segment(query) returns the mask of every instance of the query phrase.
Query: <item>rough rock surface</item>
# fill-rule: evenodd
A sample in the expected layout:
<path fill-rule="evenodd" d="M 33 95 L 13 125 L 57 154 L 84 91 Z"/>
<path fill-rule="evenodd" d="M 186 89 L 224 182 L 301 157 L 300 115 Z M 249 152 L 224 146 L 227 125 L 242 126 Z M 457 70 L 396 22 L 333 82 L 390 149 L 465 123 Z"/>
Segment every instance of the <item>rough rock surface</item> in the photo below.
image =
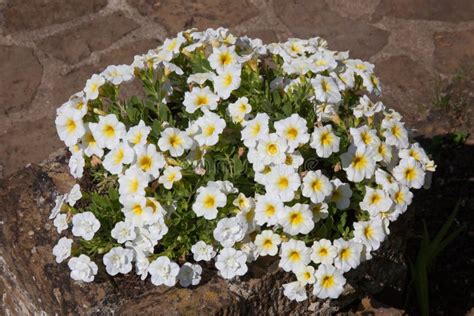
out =
<path fill-rule="evenodd" d="M 408 126 L 416 126 L 422 135 L 431 136 L 434 131 L 432 125 L 442 126 L 441 132 L 451 131 L 458 127 L 446 124 L 442 115 L 432 115 L 438 82 L 456 76 L 474 56 L 474 2 L 470 0 L 236 0 L 229 1 L 209 0 L 67 0 L 0 0 L 0 110 L 0 167 L 7 176 L 31 162 L 38 162 L 63 145 L 55 137 L 54 123 L 55 109 L 71 95 L 81 89 L 89 77 L 110 64 L 131 62 L 134 55 L 155 47 L 165 39 L 186 28 L 227 26 L 236 34 L 260 37 L 266 42 L 283 41 L 290 37 L 324 36 L 329 42 L 330 48 L 351 51 L 352 56 L 368 59 L 376 65 L 375 73 L 380 73 L 385 90 L 382 99 L 411 118 Z M 465 132 L 474 132 L 470 126 Z"/>
<path fill-rule="evenodd" d="M 325 316 L 337 311 L 369 293 L 376 293 L 389 284 L 394 287 L 402 285 L 406 274 L 406 267 L 401 257 L 405 244 L 403 234 L 395 232 L 405 225 L 401 223 L 393 227 L 394 233 L 372 260 L 365 263 L 358 269 L 348 275 L 349 284 L 341 297 L 333 302 L 312 299 L 302 303 L 291 302 L 284 297 L 281 285 L 292 280 L 292 276 L 278 269 L 276 262 L 261 259 L 250 266 L 250 273 L 242 279 L 229 282 L 218 277 L 211 265 L 204 268 L 205 272 L 202 284 L 191 289 L 155 287 L 149 281 L 143 282 L 135 276 L 108 277 L 101 266 L 95 282 L 89 284 L 77 283 L 70 279 L 67 263 L 57 264 L 52 254 L 52 247 L 60 237 L 48 217 L 56 195 L 68 191 L 75 181 L 68 175 L 66 153 L 59 151 L 39 165 L 31 165 L 9 177 L 0 183 L 0 258 L 0 293 L 2 297 L 0 308 L 6 314 L 20 315 L 45 313 L 50 314 L 143 314 L 166 315 L 285 315 L 317 311 Z M 409 218 L 405 217 L 401 220 L 406 223 Z"/>

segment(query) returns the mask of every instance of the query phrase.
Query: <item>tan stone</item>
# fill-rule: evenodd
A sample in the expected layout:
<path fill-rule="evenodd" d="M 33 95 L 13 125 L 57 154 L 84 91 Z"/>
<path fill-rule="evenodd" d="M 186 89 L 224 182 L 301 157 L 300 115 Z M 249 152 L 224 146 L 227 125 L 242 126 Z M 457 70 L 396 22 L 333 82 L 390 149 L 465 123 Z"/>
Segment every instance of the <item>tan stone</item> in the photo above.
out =
<path fill-rule="evenodd" d="M 329 48 L 336 50 L 350 50 L 352 57 L 367 59 L 379 51 L 387 44 L 388 38 L 388 32 L 378 28 L 363 21 L 354 20 L 341 16 L 330 10 L 324 1 L 311 1 L 313 0 L 300 1 L 274 0 L 273 7 L 277 15 L 296 37 L 305 38 L 316 36 L 322 37 L 329 41 Z"/>
<path fill-rule="evenodd" d="M 434 54 L 435 62 L 435 66 L 440 72 L 452 74 L 459 70 L 462 65 L 472 61 L 474 58 L 474 29 L 472 30 L 454 32 L 439 32 L 434 35 L 434 40 L 435 50 Z"/>
<path fill-rule="evenodd" d="M 39 47 L 47 53 L 70 64 L 74 64 L 88 57 L 92 52 L 101 50 L 108 47 L 128 33 L 140 27 L 136 22 L 124 16 L 123 12 L 115 12 L 103 17 L 98 17 L 93 21 L 86 23 L 75 29 L 70 29 L 51 36 L 39 43 Z"/>
<path fill-rule="evenodd" d="M 209 0 L 205 1 L 201 0 L 196 1 L 180 0 L 165 0 L 161 1 L 145 0 L 128 0 L 129 4 L 136 7 L 142 15 L 153 17 L 156 22 L 164 25 L 171 35 L 173 35 L 178 32 L 192 27 L 196 27 L 202 30 L 211 27 L 220 27 L 218 26 L 228 27 L 236 25 L 254 16 L 258 13 L 258 9 L 249 0 L 235 0 L 231 1 Z"/>
<path fill-rule="evenodd" d="M 8 0 L 2 12 L 4 21 L 3 23 L 7 30 L 12 31 L 16 31 L 36 29 L 58 23 L 62 23 L 81 16 L 98 11 L 107 4 L 107 0 L 70 0 L 66 1 L 60 0 L 36 0 L 32 1 L 18 0 Z"/>

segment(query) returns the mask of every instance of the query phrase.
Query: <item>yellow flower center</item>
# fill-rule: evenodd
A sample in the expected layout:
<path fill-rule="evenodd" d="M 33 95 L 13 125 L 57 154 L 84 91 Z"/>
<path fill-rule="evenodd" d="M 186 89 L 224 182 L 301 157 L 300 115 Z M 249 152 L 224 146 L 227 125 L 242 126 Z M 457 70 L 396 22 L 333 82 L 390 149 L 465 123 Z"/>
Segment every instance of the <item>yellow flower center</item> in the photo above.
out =
<path fill-rule="evenodd" d="M 327 132 L 323 132 L 320 137 L 320 141 L 323 146 L 327 146 L 331 144 L 332 144 L 332 135 L 330 133 L 326 131 Z"/>
<path fill-rule="evenodd" d="M 364 236 L 368 239 L 372 239 L 374 232 L 372 228 L 372 227 L 369 226 L 364 228 Z"/>
<path fill-rule="evenodd" d="M 207 126 L 204 131 L 205 136 L 209 137 L 209 136 L 213 135 L 216 129 L 215 125 L 211 124 Z"/>
<path fill-rule="evenodd" d="M 298 130 L 296 128 L 292 127 L 290 127 L 287 131 L 287 137 L 291 140 L 295 140 L 298 135 Z"/>
<path fill-rule="evenodd" d="M 416 170 L 413 168 L 407 168 L 405 171 L 405 178 L 409 181 L 413 181 L 415 179 L 416 175 Z"/>
<path fill-rule="evenodd" d="M 133 208 L 133 213 L 136 215 L 141 215 L 143 212 L 143 210 L 141 206 L 137 204 L 137 206 L 136 204 Z"/>
<path fill-rule="evenodd" d="M 269 238 L 267 239 L 265 239 L 263 243 L 263 247 L 267 249 L 272 247 L 273 245 L 273 243 L 271 239 Z"/>
<path fill-rule="evenodd" d="M 326 275 L 322 280 L 322 287 L 326 288 L 330 288 L 334 286 L 335 280 L 334 282 L 334 277 L 331 275 Z"/>
<path fill-rule="evenodd" d="M 214 207 L 216 203 L 214 196 L 210 195 L 207 195 L 204 200 L 203 203 L 206 209 L 207 208 L 214 208 Z"/>
<path fill-rule="evenodd" d="M 265 215 L 269 217 L 273 216 L 276 212 L 276 210 L 275 206 L 271 204 L 267 204 L 265 210 Z"/>
<path fill-rule="evenodd" d="M 323 91 L 327 93 L 328 91 L 329 93 L 330 89 L 329 82 L 323 79 L 321 82 L 321 87 Z"/>
<path fill-rule="evenodd" d="M 254 138 L 256 136 L 260 133 L 261 129 L 261 124 L 258 122 L 256 123 L 252 126 L 251 133 L 251 134 Z"/>
<path fill-rule="evenodd" d="M 356 155 L 353 159 L 352 163 L 355 169 L 360 170 L 364 168 L 367 164 L 368 162 L 365 156 L 361 155 Z"/>
<path fill-rule="evenodd" d="M 325 248 L 320 248 L 319 253 L 320 256 L 322 257 L 326 257 L 328 254 L 328 250 Z"/>
<path fill-rule="evenodd" d="M 111 138 L 115 136 L 115 130 L 114 126 L 110 125 L 111 124 L 106 124 L 103 128 L 103 133 L 104 133 L 106 137 Z"/>
<path fill-rule="evenodd" d="M 277 182 L 277 184 L 278 188 L 282 190 L 286 189 L 289 185 L 289 181 L 288 178 L 284 177 L 280 177 Z"/>
<path fill-rule="evenodd" d="M 351 252 L 349 248 L 343 248 L 340 252 L 340 258 L 344 261 L 345 261 L 350 258 Z"/>
<path fill-rule="evenodd" d="M 317 192 L 321 191 L 322 187 L 323 189 L 323 184 L 321 180 L 320 179 L 316 179 L 312 182 L 311 186 L 313 190 L 313 191 Z"/>
<path fill-rule="evenodd" d="M 232 63 L 233 59 L 231 54 L 228 52 L 222 52 L 219 57 L 219 61 L 221 65 L 226 66 Z"/>
<path fill-rule="evenodd" d="M 278 146 L 276 144 L 272 143 L 271 143 L 267 145 L 267 154 L 272 155 L 274 155 L 278 153 Z"/>
<path fill-rule="evenodd" d="M 301 224 L 304 220 L 303 216 L 302 216 L 301 212 L 296 211 L 290 214 L 290 221 L 291 225 L 297 225 Z"/>
<path fill-rule="evenodd" d="M 133 145 L 134 143 L 135 145 L 140 143 L 142 138 L 142 134 L 141 132 L 137 132 L 134 137 L 132 141 Z"/>
<path fill-rule="evenodd" d="M 197 97 L 195 102 L 197 107 L 202 107 L 200 106 L 207 105 L 209 102 L 209 100 L 207 95 L 201 95 L 197 96 Z"/>
<path fill-rule="evenodd" d="M 175 134 L 169 137 L 169 141 L 170 145 L 174 148 L 178 147 L 182 142 L 182 140 L 180 136 Z"/>
<path fill-rule="evenodd" d="M 152 167 L 152 160 L 150 156 L 146 155 L 143 155 L 139 160 L 139 165 L 142 170 L 147 171 Z"/>
<path fill-rule="evenodd" d="M 381 200 L 381 196 L 378 194 L 376 193 L 372 195 L 370 201 L 371 205 L 378 204 Z"/>
<path fill-rule="evenodd" d="M 68 133 L 72 133 L 76 130 L 77 126 L 75 121 L 73 119 L 69 118 L 66 123 L 66 129 Z"/>
<path fill-rule="evenodd" d="M 233 81 L 233 77 L 232 74 L 228 73 L 224 75 L 223 82 L 224 87 L 227 87 L 231 85 Z"/>
<path fill-rule="evenodd" d="M 295 250 L 296 251 L 292 251 L 289 255 L 289 259 L 293 262 L 297 262 L 300 261 L 301 256 L 299 252 Z"/>
<path fill-rule="evenodd" d="M 136 178 L 134 179 L 130 182 L 129 189 L 130 193 L 136 193 L 138 191 L 139 183 L 137 179 Z"/>
<path fill-rule="evenodd" d="M 124 151 L 121 147 L 120 149 L 118 149 L 114 156 L 114 164 L 116 164 L 116 165 L 121 163 L 124 157 Z"/>

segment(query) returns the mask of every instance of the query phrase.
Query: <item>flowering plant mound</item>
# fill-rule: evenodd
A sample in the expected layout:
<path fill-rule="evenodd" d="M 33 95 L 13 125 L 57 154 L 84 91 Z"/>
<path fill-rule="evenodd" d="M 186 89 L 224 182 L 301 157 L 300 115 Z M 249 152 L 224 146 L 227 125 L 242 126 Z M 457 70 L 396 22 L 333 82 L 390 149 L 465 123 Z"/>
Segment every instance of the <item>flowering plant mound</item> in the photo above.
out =
<path fill-rule="evenodd" d="M 307 40 L 291 39 L 284 43 L 264 45 L 261 40 L 234 36 L 222 28 L 199 32 L 192 30 L 180 33 L 144 55 L 135 56 L 132 65 L 110 66 L 87 81 L 84 90 L 74 95 L 57 110 L 56 126 L 60 138 L 71 150 L 69 164 L 71 175 L 80 180 L 69 193 L 58 197 L 51 216 L 59 234 L 72 228 L 52 249 L 58 263 L 67 260 L 73 280 L 91 282 L 102 266 L 109 275 L 135 273 L 157 285 L 173 286 L 177 283 L 184 287 L 199 284 L 203 263 L 210 260 L 222 278 L 231 279 L 246 274 L 249 263 L 261 256 L 278 256 L 281 269 L 295 274 L 295 281 L 284 285 L 285 296 L 298 301 L 307 299 L 307 287 L 319 298 L 337 298 L 343 290 L 345 273 L 371 257 L 389 233 L 390 223 L 407 210 L 413 195 L 410 190 L 421 188 L 436 167 L 418 143 L 410 143 L 409 134 L 399 113 L 371 100 L 367 94 L 380 94 L 381 88 L 372 64 L 356 59 L 350 59 L 348 53 L 328 50 L 326 41 L 318 37 Z M 129 96 L 126 92 L 140 86 L 139 95 Z"/>

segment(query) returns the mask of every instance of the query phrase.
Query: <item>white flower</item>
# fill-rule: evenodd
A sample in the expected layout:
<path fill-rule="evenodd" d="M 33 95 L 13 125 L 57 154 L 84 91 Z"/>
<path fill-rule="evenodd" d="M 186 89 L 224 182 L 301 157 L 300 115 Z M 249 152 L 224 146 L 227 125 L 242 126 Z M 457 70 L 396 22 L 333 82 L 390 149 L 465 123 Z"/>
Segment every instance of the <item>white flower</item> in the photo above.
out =
<path fill-rule="evenodd" d="M 385 239 L 385 234 L 382 222 L 380 219 L 375 219 L 368 221 L 354 222 L 354 240 L 363 244 L 370 250 L 377 250 L 380 246 L 381 242 Z"/>
<path fill-rule="evenodd" d="M 391 120 L 383 119 L 381 126 L 383 130 L 384 128 L 383 135 L 385 138 L 385 142 L 390 145 L 392 145 L 402 149 L 408 147 L 409 143 L 408 137 L 408 133 L 403 123 L 397 120 Z"/>
<path fill-rule="evenodd" d="M 254 242 L 245 242 L 240 245 L 240 250 L 246 254 L 247 258 L 246 262 L 249 263 L 256 261 L 258 259 L 259 255 L 257 247 Z"/>
<path fill-rule="evenodd" d="M 191 251 L 193 254 L 193 259 L 196 261 L 210 261 L 216 254 L 216 253 L 211 245 L 207 245 L 205 242 L 200 240 L 195 244 L 191 247 Z"/>
<path fill-rule="evenodd" d="M 350 199 L 352 195 L 352 191 L 349 184 L 341 182 L 339 179 L 335 179 L 331 181 L 333 185 L 333 191 L 331 196 L 329 200 L 330 201 L 335 203 L 337 208 L 341 210 L 343 210 L 349 207 L 350 203 Z"/>
<path fill-rule="evenodd" d="M 60 212 L 63 206 L 65 201 L 67 198 L 67 194 L 63 195 L 57 195 L 55 199 L 55 205 L 51 211 L 49 218 L 50 219 L 54 219 Z"/>
<path fill-rule="evenodd" d="M 254 208 L 255 204 L 253 199 L 251 198 L 246 197 L 243 193 L 239 193 L 236 199 L 232 202 L 233 205 L 238 207 L 240 211 L 245 212 L 250 210 Z"/>
<path fill-rule="evenodd" d="M 244 238 L 247 231 L 247 224 L 236 217 L 230 218 L 223 218 L 218 222 L 216 227 L 213 232 L 214 239 L 219 242 L 222 246 L 227 248 L 232 247 L 235 243 L 240 241 Z"/>
<path fill-rule="evenodd" d="M 84 169 L 85 163 L 82 150 L 80 151 L 72 154 L 69 161 L 68 166 L 70 170 L 70 174 L 75 178 L 77 179 L 82 177 Z"/>
<path fill-rule="evenodd" d="M 85 240 L 91 240 L 94 236 L 94 235 L 99 229 L 101 225 L 92 212 L 86 210 L 86 212 L 75 214 L 72 219 L 72 225 L 73 223 L 72 231 L 73 235 L 77 237 L 81 237 Z"/>
<path fill-rule="evenodd" d="M 383 212 L 387 212 L 391 207 L 393 202 L 385 191 L 380 189 L 374 189 L 366 185 L 366 192 L 363 201 L 359 203 L 362 210 L 366 210 L 373 216 L 379 213 Z"/>
<path fill-rule="evenodd" d="M 424 149 L 420 147 L 419 143 L 413 143 L 409 148 L 400 150 L 398 155 L 400 159 L 407 159 L 411 157 L 415 159 L 419 163 L 423 164 L 429 161 L 429 158 Z"/>
<path fill-rule="evenodd" d="M 161 240 L 168 232 L 168 228 L 166 224 L 165 225 L 164 217 L 160 216 L 155 216 L 153 220 L 152 219 L 152 224 L 148 226 L 148 229 L 152 238 L 157 241 Z"/>
<path fill-rule="evenodd" d="M 135 239 L 136 238 L 135 227 L 132 223 L 131 221 L 121 221 L 116 223 L 114 227 L 111 231 L 111 236 L 115 239 L 116 239 L 118 243 L 122 244 L 126 242 L 127 241 L 131 241 Z"/>
<path fill-rule="evenodd" d="M 119 174 L 122 172 L 124 164 L 130 164 L 134 160 L 135 156 L 133 149 L 129 146 L 127 142 L 122 142 L 115 147 L 115 148 L 105 155 L 103 163 L 104 168 L 112 174 Z"/>
<path fill-rule="evenodd" d="M 71 258 L 68 262 L 68 266 L 71 271 L 70 275 L 73 280 L 87 282 L 93 282 L 94 278 L 97 273 L 98 269 L 97 265 L 93 262 L 92 262 L 88 256 L 82 254 L 78 257 Z"/>
<path fill-rule="evenodd" d="M 280 164 L 284 163 L 286 159 L 286 155 L 285 153 L 287 149 L 287 144 L 284 138 L 281 137 L 274 133 L 271 133 L 266 138 L 259 141 L 257 147 L 257 153 L 261 162 L 266 165 L 273 163 L 274 164 Z"/>
<path fill-rule="evenodd" d="M 259 140 L 264 140 L 268 136 L 269 130 L 268 124 L 269 122 L 269 118 L 268 114 L 264 113 L 258 113 L 255 118 L 244 123 L 244 128 L 241 133 L 242 133 L 242 139 L 245 146 L 249 147 L 254 147 Z"/>
<path fill-rule="evenodd" d="M 145 146 L 135 146 L 136 158 L 136 166 L 148 175 L 152 180 L 158 178 L 159 176 L 160 169 L 165 166 L 165 159 L 162 153 L 158 152 L 154 144 L 149 144 Z"/>
<path fill-rule="evenodd" d="M 354 144 L 358 148 L 364 148 L 369 147 L 373 150 L 375 151 L 378 147 L 380 143 L 380 139 L 376 136 L 376 131 L 371 129 L 366 125 L 365 125 L 358 128 L 350 128 L 350 133 L 353 139 Z"/>
<path fill-rule="evenodd" d="M 331 298 L 337 298 L 343 292 L 343 288 L 346 282 L 342 271 L 330 265 L 321 264 L 318 268 L 315 274 L 316 279 L 316 283 L 314 285 L 313 294 L 322 299 Z"/>
<path fill-rule="evenodd" d="M 355 148 L 354 146 L 350 146 L 347 153 L 341 155 L 342 168 L 346 171 L 348 181 L 359 182 L 364 179 L 368 179 L 372 177 L 375 171 L 376 162 L 375 162 L 373 150 L 369 147 L 362 148 L 364 147 Z"/>
<path fill-rule="evenodd" d="M 118 180 L 119 184 L 119 194 L 122 196 L 132 195 L 136 195 L 145 196 L 145 189 L 148 184 L 148 176 L 141 170 L 133 166 L 125 171 L 124 175 L 120 175 Z"/>
<path fill-rule="evenodd" d="M 145 254 L 144 253 L 135 251 L 135 270 L 137 275 L 141 276 L 141 281 L 145 280 L 148 275 L 148 268 L 150 264 L 149 260 Z"/>
<path fill-rule="evenodd" d="M 408 186 L 409 188 L 413 188 L 418 189 L 422 187 L 424 183 L 425 176 L 425 172 L 420 165 L 414 158 L 411 157 L 407 159 L 402 159 L 398 165 L 394 168 L 392 172 L 397 181 L 404 185 Z"/>
<path fill-rule="evenodd" d="M 150 224 L 154 222 L 154 216 L 152 207 L 148 206 L 146 202 L 147 202 L 145 196 L 135 195 L 128 195 L 120 198 L 120 202 L 124 205 L 122 212 L 125 214 L 126 220 L 130 221 L 134 226 L 142 227 L 143 225 Z"/>
<path fill-rule="evenodd" d="M 313 267 L 309 265 L 307 266 L 303 266 L 297 269 L 295 272 L 297 279 L 302 285 L 313 284 L 315 283 L 315 279 L 314 275 L 315 271 L 314 267 Z"/>
<path fill-rule="evenodd" d="M 71 255 L 71 248 L 73 241 L 73 240 L 63 236 L 53 248 L 53 254 L 56 258 L 56 262 L 59 263 L 63 262 L 66 259 Z"/>
<path fill-rule="evenodd" d="M 327 177 L 322 174 L 320 170 L 315 171 L 309 171 L 303 179 L 302 188 L 302 192 L 303 196 L 310 198 L 313 203 L 319 203 L 324 201 L 327 196 L 331 195 L 333 187 L 332 184 Z"/>
<path fill-rule="evenodd" d="M 164 256 L 159 256 L 155 261 L 151 262 L 148 268 L 148 272 L 150 273 L 151 277 L 151 281 L 154 285 L 158 286 L 163 284 L 169 287 L 174 286 L 180 269 L 177 263 L 171 261 L 168 257 Z"/>
<path fill-rule="evenodd" d="M 282 211 L 284 207 L 283 203 L 279 199 L 278 195 L 274 194 L 267 193 L 266 195 L 262 195 L 257 198 L 255 209 L 255 219 L 257 224 L 261 226 L 265 224 L 269 226 L 275 225 L 278 220 L 277 214 Z"/>
<path fill-rule="evenodd" d="M 226 195 L 212 187 L 202 187 L 198 189 L 198 194 L 194 203 L 192 207 L 197 216 L 202 216 L 206 219 L 211 220 L 216 218 L 218 212 L 217 208 L 223 207 L 226 205 L 227 199 Z"/>
<path fill-rule="evenodd" d="M 196 83 L 200 85 L 204 84 L 207 81 L 212 81 L 213 75 L 214 73 L 210 71 L 211 72 L 198 73 L 190 74 L 187 79 L 187 84 Z M 187 45 L 186 50 L 190 47 L 188 46 Z"/>
<path fill-rule="evenodd" d="M 106 270 L 109 275 L 114 276 L 119 273 L 126 274 L 132 270 L 132 261 L 134 256 L 133 251 L 129 249 L 125 249 L 121 247 L 113 247 L 109 252 L 104 255 L 103 260 Z"/>
<path fill-rule="evenodd" d="M 328 208 L 328 204 L 326 203 L 318 203 L 314 204 L 311 204 L 310 207 L 311 212 L 312 210 L 313 216 L 313 221 L 316 223 L 320 221 L 321 219 L 325 219 L 328 217 L 329 213 Z"/>
<path fill-rule="evenodd" d="M 350 241 L 346 241 L 340 238 L 341 239 L 334 240 L 333 244 L 337 249 L 337 255 L 334 260 L 334 264 L 336 268 L 340 269 L 345 272 L 349 271 L 352 268 L 356 268 L 360 264 L 361 258 L 361 254 L 363 246 L 359 243 Z"/>
<path fill-rule="evenodd" d="M 389 164 L 392 160 L 392 146 L 388 145 L 381 141 L 375 150 L 375 154 L 374 158 L 377 162 L 381 161 L 385 163 L 385 164 Z"/>
<path fill-rule="evenodd" d="M 322 50 L 324 51 L 319 51 L 310 57 L 311 61 L 312 59 L 311 70 L 314 72 L 321 72 L 325 70 L 331 70 L 336 68 L 337 64 L 337 63 L 334 57 L 334 53 L 326 50 Z"/>
<path fill-rule="evenodd" d="M 198 285 L 201 279 L 202 269 L 201 265 L 196 264 L 192 264 L 188 262 L 185 262 L 181 267 L 177 277 L 179 281 L 179 284 L 183 287 L 188 287 L 191 285 Z"/>
<path fill-rule="evenodd" d="M 68 227 L 67 218 L 67 214 L 58 214 L 55 218 L 53 222 L 54 226 L 57 228 L 57 232 L 60 234 L 62 231 L 67 229 Z"/>
<path fill-rule="evenodd" d="M 98 132 L 91 132 L 96 129 L 98 124 L 96 123 L 89 123 L 87 124 L 85 133 L 82 137 L 81 142 L 81 147 L 83 150 L 85 155 L 89 157 L 93 155 L 95 155 L 99 158 L 103 156 L 104 152 L 103 148 L 100 147 L 97 142 L 93 135 L 93 134 Z"/>
<path fill-rule="evenodd" d="M 67 146 L 71 146 L 75 145 L 78 141 L 85 133 L 85 128 L 82 119 L 82 115 L 80 112 L 70 108 L 63 110 L 57 117 L 55 121 L 56 127 L 59 137 Z"/>
<path fill-rule="evenodd" d="M 328 158 L 332 153 L 336 153 L 339 151 L 340 139 L 338 136 L 336 136 L 332 130 L 332 125 L 326 125 L 322 127 L 316 127 L 313 132 L 311 136 L 311 141 L 310 146 L 315 149 L 318 156 L 322 158 Z"/>
<path fill-rule="evenodd" d="M 240 66 L 231 66 L 233 67 L 228 67 L 224 70 L 218 75 L 214 76 L 213 81 L 214 85 L 214 89 L 218 95 L 220 97 L 225 100 L 229 98 L 231 93 L 239 87 L 241 82 L 241 70 Z"/>
<path fill-rule="evenodd" d="M 290 207 L 286 206 L 278 215 L 278 223 L 283 227 L 283 231 L 288 234 L 292 235 L 303 234 L 308 234 L 314 227 L 314 222 L 312 218 L 313 215 L 309 208 L 310 207 L 306 204 L 297 203 Z"/>
<path fill-rule="evenodd" d="M 376 113 L 383 111 L 385 107 L 384 107 L 383 103 L 379 101 L 374 104 L 368 97 L 366 94 L 359 99 L 359 104 L 352 108 L 355 117 L 360 118 L 363 116 L 367 117 L 371 117 Z"/>
<path fill-rule="evenodd" d="M 99 147 L 103 148 L 105 147 L 112 150 L 118 145 L 120 141 L 125 135 L 125 125 L 117 119 L 117 118 L 114 114 L 110 114 L 105 116 L 99 116 L 99 120 L 98 124 L 95 128 L 91 130 L 93 134 L 94 139 L 96 140 Z"/>
<path fill-rule="evenodd" d="M 270 230 L 263 230 L 260 234 L 256 235 L 255 240 L 255 244 L 257 248 L 258 254 L 262 256 L 270 255 L 271 256 L 275 256 L 278 252 L 278 247 L 281 243 L 281 239 L 279 234 L 277 234 Z"/>
<path fill-rule="evenodd" d="M 131 241 L 127 241 L 125 245 L 126 247 L 131 248 L 137 253 L 142 253 L 147 256 L 153 254 L 154 248 L 157 244 L 158 241 L 153 239 L 148 229 L 141 227 L 136 227 L 136 238 Z"/>
<path fill-rule="evenodd" d="M 139 124 L 130 128 L 125 137 L 125 139 L 129 142 L 131 146 L 142 146 L 146 144 L 148 135 L 151 131 L 150 127 L 146 126 L 142 119 L 139 123 Z"/>
<path fill-rule="evenodd" d="M 164 170 L 162 177 L 161 175 L 158 181 L 167 189 L 171 189 L 174 183 L 181 180 L 182 178 L 181 167 L 167 166 Z"/>
<path fill-rule="evenodd" d="M 290 150 L 292 151 L 300 145 L 307 143 L 309 141 L 309 137 L 307 125 L 307 121 L 301 117 L 297 114 L 292 114 L 291 116 L 285 119 L 275 122 L 274 125 L 277 134 L 285 139 L 287 143 Z"/>
<path fill-rule="evenodd" d="M 338 103 L 341 99 L 341 95 L 339 91 L 338 87 L 333 78 L 324 76 L 317 74 L 315 79 L 311 79 L 311 83 L 315 91 L 315 95 L 317 100 L 321 102 L 334 103 Z"/>
<path fill-rule="evenodd" d="M 161 132 L 161 136 L 159 140 L 158 139 L 158 144 L 159 148 L 163 151 L 169 151 L 171 156 L 178 157 L 182 155 L 184 151 L 190 149 L 192 145 L 192 140 L 186 133 L 175 128 L 167 128 Z"/>
<path fill-rule="evenodd" d="M 292 153 L 287 153 L 286 156 L 284 164 L 296 170 L 304 163 L 304 159 L 300 152 L 299 151 L 295 151 Z"/>
<path fill-rule="evenodd" d="M 279 266 L 284 270 L 288 272 L 291 271 L 295 272 L 300 268 L 309 264 L 310 262 L 311 249 L 307 247 L 303 241 L 291 239 L 287 242 L 282 242 L 280 250 L 280 257 Z"/>
<path fill-rule="evenodd" d="M 247 255 L 243 252 L 239 250 L 232 248 L 223 248 L 217 256 L 216 259 L 215 265 L 219 272 L 222 277 L 226 279 L 231 279 L 237 276 L 241 276 L 245 274 L 248 270 L 246 263 L 247 259 Z"/>
<path fill-rule="evenodd" d="M 94 100 L 98 98 L 99 94 L 99 88 L 103 85 L 105 84 L 105 79 L 101 76 L 94 74 L 91 78 L 87 80 L 86 85 L 83 91 L 86 95 L 87 100 Z"/>
<path fill-rule="evenodd" d="M 307 294 L 305 286 L 303 285 L 298 281 L 294 281 L 289 283 L 283 284 L 284 292 L 284 294 L 288 299 L 293 300 L 299 302 L 303 301 L 307 299 Z"/>
<path fill-rule="evenodd" d="M 133 77 L 133 67 L 132 67 L 128 65 L 109 65 L 101 74 L 105 79 L 115 85 L 120 85 L 122 82 L 131 80 Z"/>
<path fill-rule="evenodd" d="M 394 203 L 395 211 L 402 213 L 406 211 L 407 207 L 411 204 L 413 196 L 413 193 L 409 191 L 408 187 L 407 187 L 403 185 L 396 185 L 396 187 L 389 190 L 390 196 Z"/>
<path fill-rule="evenodd" d="M 227 69 L 234 66 L 239 62 L 238 58 L 239 58 L 235 52 L 235 46 L 226 47 L 224 44 L 220 47 L 214 47 L 212 53 L 209 57 L 209 62 L 212 68 L 219 73 L 223 73 Z"/>
<path fill-rule="evenodd" d="M 282 202 L 286 202 L 291 201 L 294 197 L 295 192 L 299 187 L 301 183 L 299 175 L 295 172 L 292 168 L 285 165 L 280 165 L 273 168 L 267 176 L 265 188 L 266 188 L 267 192 L 272 193 L 278 195 Z"/>
<path fill-rule="evenodd" d="M 226 122 L 221 117 L 214 113 L 210 112 L 204 114 L 204 116 L 200 117 L 195 123 L 200 129 L 200 133 L 193 138 L 198 142 L 200 146 L 212 146 L 217 144 L 220 135 L 223 131 L 226 126 Z"/>
<path fill-rule="evenodd" d="M 185 106 L 185 110 L 189 113 L 193 113 L 197 110 L 200 109 L 204 111 L 209 110 L 215 110 L 217 107 L 217 102 L 219 101 L 219 97 L 211 91 L 209 87 L 200 88 L 194 86 L 191 92 L 185 92 L 183 104 Z"/>
<path fill-rule="evenodd" d="M 230 103 L 227 110 L 232 119 L 233 123 L 241 123 L 246 119 L 246 115 L 250 113 L 252 108 L 249 102 L 247 97 L 242 97 L 237 99 L 234 103 Z"/>
<path fill-rule="evenodd" d="M 311 259 L 314 263 L 318 264 L 320 263 L 329 265 L 333 264 L 334 259 L 337 254 L 337 248 L 330 243 L 332 242 L 324 238 L 314 242 L 312 248 Z"/>

